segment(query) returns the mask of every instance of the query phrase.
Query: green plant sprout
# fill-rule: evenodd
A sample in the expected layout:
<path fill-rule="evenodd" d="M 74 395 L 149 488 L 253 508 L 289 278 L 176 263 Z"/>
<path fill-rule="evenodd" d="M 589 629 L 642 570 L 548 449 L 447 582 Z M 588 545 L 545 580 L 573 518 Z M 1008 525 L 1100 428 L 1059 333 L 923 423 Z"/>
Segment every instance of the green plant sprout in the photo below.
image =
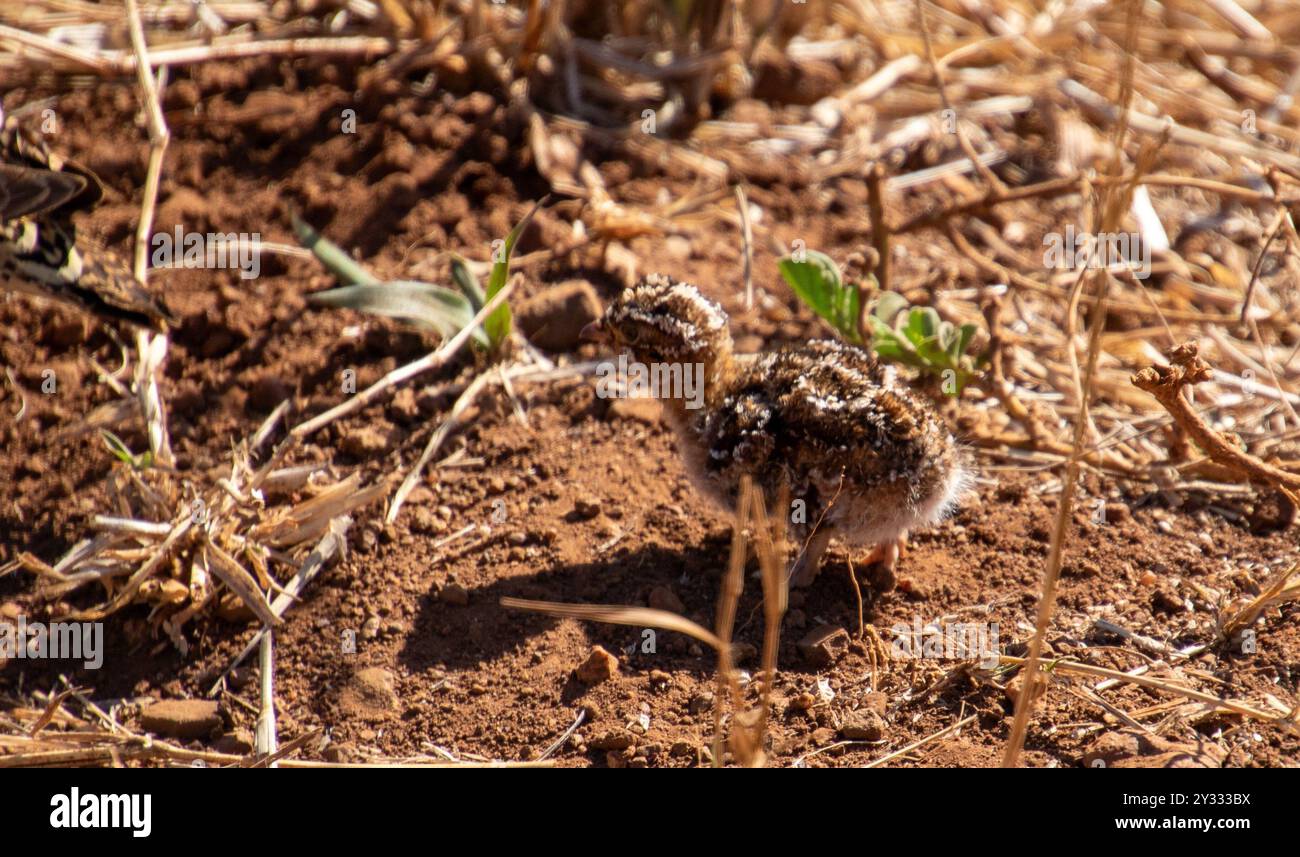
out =
<path fill-rule="evenodd" d="M 493 263 L 485 295 L 486 300 L 490 301 L 508 282 L 510 257 L 517 242 L 527 228 L 537 210 L 550 196 L 537 202 L 515 226 L 499 248 L 494 248 Z M 512 315 L 508 302 L 503 303 L 485 319 L 485 327 L 493 349 L 498 348 L 509 336 L 512 326 Z"/>
<path fill-rule="evenodd" d="M 782 276 L 802 302 L 830 324 L 844 340 L 856 344 L 863 344 L 858 328 L 861 296 L 857 286 L 845 284 L 835 262 L 826 254 L 812 250 L 805 250 L 796 255 L 787 256 L 779 261 L 778 267 Z"/>
<path fill-rule="evenodd" d="M 494 244 L 493 261 L 485 293 L 463 256 L 451 254 L 451 278 L 459 291 L 426 282 L 401 280 L 382 282 L 342 250 L 295 215 L 292 225 L 299 241 L 345 284 L 341 287 L 309 295 L 309 301 L 318 304 L 346 308 L 399 319 L 437 331 L 444 338 L 453 336 L 471 322 L 478 311 L 504 287 L 510 275 L 510 257 L 518 240 L 545 199 L 534 205 L 503 241 Z M 495 350 L 508 338 L 512 329 L 512 315 L 508 302 L 503 302 L 472 335 L 477 345 Z"/>
<path fill-rule="evenodd" d="M 106 446 L 114 456 L 137 471 L 148 469 L 153 463 L 153 456 L 151 451 L 147 450 L 139 454 L 133 453 L 121 438 L 109 430 L 101 429 L 101 436 Z"/>
<path fill-rule="evenodd" d="M 910 306 L 904 297 L 894 292 L 882 292 L 868 317 L 872 337 L 871 348 L 880 359 L 909 366 L 940 380 L 944 394 L 958 396 L 978 372 L 979 360 L 967 353 L 977 328 L 969 323 L 958 326 L 943 320 L 934 308 Z M 853 344 L 863 344 L 858 324 L 862 293 L 856 284 L 845 284 L 837 266 L 826 254 L 807 249 L 800 260 L 788 255 L 779 262 L 780 273 L 801 301 L 831 325 L 842 339 Z"/>
<path fill-rule="evenodd" d="M 344 285 L 307 296 L 310 302 L 321 305 L 349 308 L 372 314 L 395 318 L 435 331 L 445 339 L 453 336 L 471 322 L 482 303 L 482 294 L 473 295 L 426 282 L 401 280 L 382 282 L 340 248 L 295 215 L 292 220 L 294 231 L 301 244 L 312 252 Z M 488 347 L 491 341 L 481 327 L 473 332 L 473 341 L 481 347 Z M 465 287 L 457 280 L 458 287 Z"/>

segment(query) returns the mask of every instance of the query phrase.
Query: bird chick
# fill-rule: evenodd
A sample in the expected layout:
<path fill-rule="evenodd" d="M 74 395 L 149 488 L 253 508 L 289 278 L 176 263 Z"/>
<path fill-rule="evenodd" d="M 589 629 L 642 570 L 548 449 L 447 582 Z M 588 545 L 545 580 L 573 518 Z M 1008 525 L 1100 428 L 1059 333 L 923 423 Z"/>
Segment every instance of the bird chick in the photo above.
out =
<path fill-rule="evenodd" d="M 701 364 L 705 383 L 701 404 L 660 389 L 655 392 L 676 435 L 690 478 L 703 493 L 725 509 L 734 509 L 744 473 L 770 498 L 787 488 L 791 499 L 791 531 L 802 546 L 791 573 L 791 586 L 807 586 L 814 579 L 831 538 L 875 548 L 866 561 L 881 563 L 889 581 L 907 531 L 936 523 L 954 507 L 970 481 L 959 446 L 936 414 L 892 380 L 892 374 L 864 349 L 832 341 L 815 341 L 746 359 L 735 357 L 726 313 L 692 286 L 655 273 L 623 292 L 585 333 L 628 352 L 641 364 Z"/>
<path fill-rule="evenodd" d="M 54 155 L 41 141 L 23 132 L 13 117 L 6 117 L 0 108 L 0 287 L 68 303 L 102 320 L 158 329 L 173 318 L 161 299 L 149 293 L 133 275 L 126 263 L 107 251 L 79 242 L 72 218 L 74 212 L 90 210 L 100 199 L 104 190 L 92 171 Z"/>

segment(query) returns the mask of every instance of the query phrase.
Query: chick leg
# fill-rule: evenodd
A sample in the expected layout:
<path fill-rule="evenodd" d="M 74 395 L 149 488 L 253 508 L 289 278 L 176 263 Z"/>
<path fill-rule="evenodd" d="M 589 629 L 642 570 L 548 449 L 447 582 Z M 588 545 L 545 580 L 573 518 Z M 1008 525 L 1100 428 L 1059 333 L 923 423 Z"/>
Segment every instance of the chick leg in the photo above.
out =
<path fill-rule="evenodd" d="M 824 527 L 815 531 L 803 548 L 791 570 L 790 583 L 791 588 L 801 588 L 810 585 L 815 578 L 819 570 L 822 557 L 833 535 L 832 528 Z"/>
<path fill-rule="evenodd" d="M 869 566 L 874 564 L 877 568 L 873 582 L 876 587 L 884 591 L 892 590 L 896 584 L 895 568 L 899 558 L 903 553 L 907 543 L 907 534 L 905 530 L 895 539 L 877 544 L 865 559 L 865 564 Z"/>

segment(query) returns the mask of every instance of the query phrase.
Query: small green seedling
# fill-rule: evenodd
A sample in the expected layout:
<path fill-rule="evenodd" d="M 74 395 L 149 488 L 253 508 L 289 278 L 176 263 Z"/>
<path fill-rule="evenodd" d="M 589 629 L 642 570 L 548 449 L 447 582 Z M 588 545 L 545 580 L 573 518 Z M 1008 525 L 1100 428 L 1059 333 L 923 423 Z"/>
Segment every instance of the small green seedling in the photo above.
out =
<path fill-rule="evenodd" d="M 482 306 L 481 291 L 474 295 L 465 292 L 459 278 L 455 278 L 462 292 L 425 282 L 403 280 L 382 282 L 342 250 L 294 215 L 293 227 L 299 241 L 315 255 L 344 285 L 338 288 L 312 294 L 308 299 L 315 304 L 349 308 L 373 314 L 400 319 L 435 331 L 444 338 L 452 337 L 472 321 L 477 311 Z M 484 348 L 491 343 L 481 326 L 473 332 L 473 340 Z"/>
<path fill-rule="evenodd" d="M 873 350 L 882 359 L 911 366 L 942 380 L 944 393 L 957 397 L 975 375 L 977 367 L 975 358 L 967 353 L 977 327 L 969 323 L 958 326 L 943 320 L 932 307 L 910 307 L 902 296 L 892 292 L 884 292 L 869 317 L 873 335 Z"/>
<path fill-rule="evenodd" d="M 137 455 L 133 453 L 121 438 L 112 432 L 101 428 L 101 436 L 109 451 L 117 458 L 138 471 L 147 469 L 152 466 L 153 460 L 152 452 L 147 450 Z"/>
<path fill-rule="evenodd" d="M 976 325 L 964 324 L 959 327 L 941 319 L 932 307 L 909 307 L 905 298 L 895 292 L 883 292 L 868 319 L 872 334 L 871 348 L 881 360 L 908 365 L 940 380 L 945 394 L 958 396 L 976 374 L 977 360 L 967 352 L 976 331 Z M 833 260 L 819 251 L 803 250 L 799 257 L 787 256 L 779 261 L 779 271 L 801 301 L 831 325 L 842 339 L 853 344 L 864 344 L 858 326 L 862 292 L 857 284 L 846 284 Z M 870 287 L 877 287 L 874 278 L 870 278 Z"/>
<path fill-rule="evenodd" d="M 831 325 L 844 340 L 856 344 L 863 344 L 858 328 L 861 300 L 858 286 L 844 283 L 837 265 L 827 254 L 812 250 L 803 250 L 798 257 L 788 255 L 777 263 L 780 273 L 801 301 Z"/>
<path fill-rule="evenodd" d="M 537 210 L 548 198 L 544 198 L 533 206 L 512 230 L 502 244 L 493 247 L 493 263 L 485 295 L 486 300 L 490 301 L 507 283 L 510 271 L 509 266 L 511 254 L 518 240 L 527 228 Z M 485 327 L 493 349 L 498 348 L 509 336 L 512 326 L 512 315 L 508 302 L 504 302 L 485 319 Z"/>

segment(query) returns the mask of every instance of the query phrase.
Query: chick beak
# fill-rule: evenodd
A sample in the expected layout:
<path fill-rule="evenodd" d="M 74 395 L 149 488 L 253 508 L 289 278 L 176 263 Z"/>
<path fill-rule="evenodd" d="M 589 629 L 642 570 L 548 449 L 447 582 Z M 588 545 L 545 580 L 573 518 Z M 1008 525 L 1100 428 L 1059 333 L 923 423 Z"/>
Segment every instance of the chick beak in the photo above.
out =
<path fill-rule="evenodd" d="M 580 333 L 580 339 L 584 341 L 601 343 L 609 341 L 601 319 L 586 324 Z"/>

